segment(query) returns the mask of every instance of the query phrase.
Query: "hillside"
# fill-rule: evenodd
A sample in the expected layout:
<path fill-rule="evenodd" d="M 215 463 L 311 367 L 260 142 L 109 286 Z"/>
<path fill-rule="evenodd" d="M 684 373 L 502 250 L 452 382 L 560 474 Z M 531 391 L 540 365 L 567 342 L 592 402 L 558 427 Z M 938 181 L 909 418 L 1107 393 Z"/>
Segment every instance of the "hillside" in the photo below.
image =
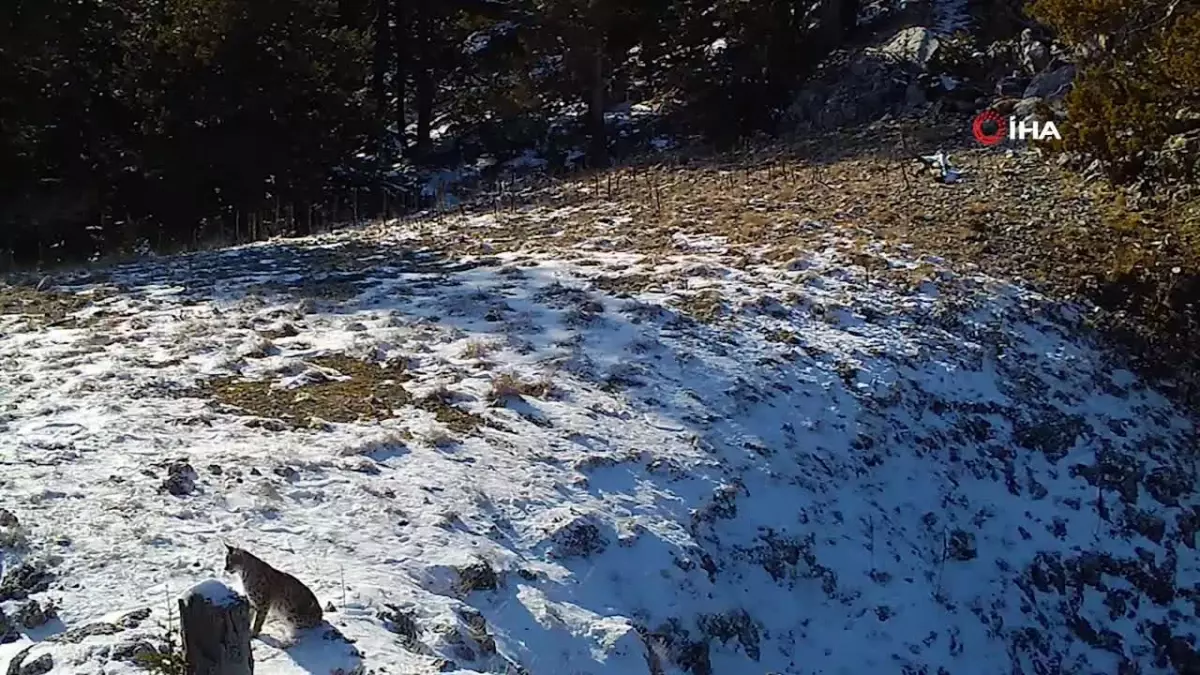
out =
<path fill-rule="evenodd" d="M 1051 171 L 1023 155 L 967 153 L 967 181 L 942 186 L 879 157 L 747 169 L 647 170 L 549 186 L 481 210 L 377 224 L 357 230 L 56 274 L 39 289 L 8 287 L 0 320 L 0 516 L 4 561 L 0 606 L 12 620 L 53 603 L 58 616 L 29 629 L 12 622 L 15 640 L 0 647 L 0 668 L 25 675 L 141 672 L 129 660 L 159 644 L 174 596 L 205 577 L 223 577 L 222 541 L 241 545 L 310 584 L 329 611 L 329 625 L 288 646 L 278 624 L 255 647 L 256 673 L 524 673 L 530 675 L 705 675 L 853 673 L 1197 673 L 1195 429 L 1191 416 L 1134 372 L 1089 326 L 1089 307 L 1065 304 L 1015 280 L 1047 252 L 971 250 L 970 234 L 1019 222 L 1040 203 L 1002 200 L 1007 191 L 1038 191 L 1027 171 Z M 1073 226 L 1065 214 L 1088 205 L 1042 183 L 1058 211 L 1041 211 L 1047 228 Z"/>

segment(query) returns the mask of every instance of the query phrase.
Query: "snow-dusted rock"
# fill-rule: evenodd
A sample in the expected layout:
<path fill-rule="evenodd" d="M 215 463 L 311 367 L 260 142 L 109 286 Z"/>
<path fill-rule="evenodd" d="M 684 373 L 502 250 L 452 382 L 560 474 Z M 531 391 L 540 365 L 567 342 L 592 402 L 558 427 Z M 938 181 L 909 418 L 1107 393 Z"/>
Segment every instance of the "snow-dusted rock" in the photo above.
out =
<path fill-rule="evenodd" d="M 926 68 L 940 47 L 940 41 L 933 31 L 924 27 L 917 26 L 904 29 L 895 35 L 881 50 L 885 54 L 895 59 L 912 64 L 922 69 Z"/>

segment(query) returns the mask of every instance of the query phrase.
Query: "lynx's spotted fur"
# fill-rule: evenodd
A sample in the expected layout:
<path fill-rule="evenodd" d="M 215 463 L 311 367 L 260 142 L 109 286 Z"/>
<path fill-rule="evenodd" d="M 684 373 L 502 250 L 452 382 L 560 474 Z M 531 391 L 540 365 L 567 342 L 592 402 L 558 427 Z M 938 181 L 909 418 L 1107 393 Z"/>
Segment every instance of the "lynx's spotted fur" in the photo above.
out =
<path fill-rule="evenodd" d="M 272 613 L 291 626 L 293 630 L 311 628 L 321 623 L 323 616 L 321 605 L 311 590 L 294 576 L 278 570 L 246 551 L 226 544 L 226 571 L 239 574 L 253 613 L 251 636 L 258 635 L 267 616 Z"/>

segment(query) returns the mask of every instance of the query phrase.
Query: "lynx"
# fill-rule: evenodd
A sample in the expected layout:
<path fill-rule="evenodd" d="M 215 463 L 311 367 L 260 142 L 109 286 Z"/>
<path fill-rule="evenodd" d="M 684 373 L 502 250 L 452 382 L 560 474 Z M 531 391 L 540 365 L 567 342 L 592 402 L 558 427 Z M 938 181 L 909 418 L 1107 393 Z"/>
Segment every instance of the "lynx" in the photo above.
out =
<path fill-rule="evenodd" d="M 246 551 L 226 544 L 226 571 L 239 574 L 252 610 L 252 621 L 251 638 L 258 635 L 268 614 L 273 613 L 294 630 L 311 628 L 321 623 L 323 616 L 322 608 L 312 591 L 294 576 L 278 570 Z"/>

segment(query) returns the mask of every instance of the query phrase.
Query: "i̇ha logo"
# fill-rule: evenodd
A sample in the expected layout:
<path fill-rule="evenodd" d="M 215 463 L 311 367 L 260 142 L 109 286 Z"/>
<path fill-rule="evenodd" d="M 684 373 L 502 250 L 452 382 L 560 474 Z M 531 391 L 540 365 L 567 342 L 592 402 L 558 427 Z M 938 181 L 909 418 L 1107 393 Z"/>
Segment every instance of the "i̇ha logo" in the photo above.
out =
<path fill-rule="evenodd" d="M 985 110 L 976 116 L 972 124 L 973 135 L 981 143 L 988 146 L 996 145 L 1006 138 L 1013 140 L 1025 140 L 1029 138 L 1040 141 L 1049 138 L 1061 140 L 1061 136 L 1053 121 L 1019 120 L 1012 115 L 1006 119 L 993 110 Z"/>

